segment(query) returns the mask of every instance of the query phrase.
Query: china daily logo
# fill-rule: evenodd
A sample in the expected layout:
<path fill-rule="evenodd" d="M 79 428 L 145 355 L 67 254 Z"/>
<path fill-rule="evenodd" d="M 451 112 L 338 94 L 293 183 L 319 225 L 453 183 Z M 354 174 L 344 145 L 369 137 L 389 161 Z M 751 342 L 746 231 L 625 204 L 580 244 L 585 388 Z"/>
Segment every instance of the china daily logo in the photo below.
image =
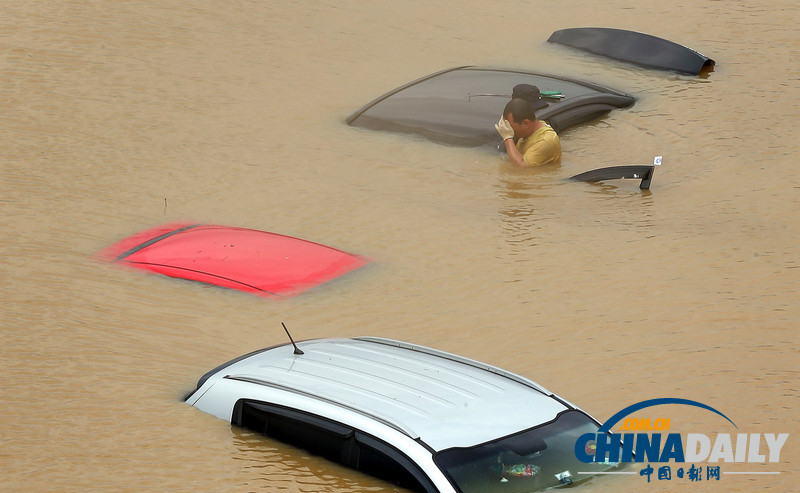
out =
<path fill-rule="evenodd" d="M 641 463 L 648 464 L 637 473 L 651 481 L 651 475 L 654 480 L 684 479 L 690 481 L 719 481 L 721 474 L 781 474 L 777 472 L 754 471 L 750 472 L 723 472 L 719 464 L 734 463 L 765 464 L 779 462 L 781 451 L 788 438 L 789 433 L 740 433 L 737 426 L 726 416 L 716 409 L 692 400 L 672 398 L 663 398 L 643 401 L 621 410 L 606 421 L 596 433 L 588 433 L 579 437 L 575 445 L 575 455 L 583 463 Z M 698 433 L 688 433 L 684 442 L 682 434 L 670 432 L 670 418 L 641 419 L 627 417 L 633 413 L 643 409 L 668 404 L 698 407 L 714 413 L 725 419 L 736 429 L 737 433 L 720 433 L 713 435 Z M 655 469 L 650 463 L 668 463 Z M 606 474 L 638 474 L 635 472 L 620 472 Z"/>

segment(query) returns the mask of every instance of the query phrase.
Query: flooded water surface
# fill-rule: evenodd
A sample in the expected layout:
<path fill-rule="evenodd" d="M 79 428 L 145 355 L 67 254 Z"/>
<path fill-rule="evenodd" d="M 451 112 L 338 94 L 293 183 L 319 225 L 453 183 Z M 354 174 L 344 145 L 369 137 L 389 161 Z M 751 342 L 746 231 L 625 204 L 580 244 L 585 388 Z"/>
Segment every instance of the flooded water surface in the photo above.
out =
<path fill-rule="evenodd" d="M 684 406 L 655 407 L 646 417 L 668 417 L 678 433 L 790 433 L 777 464 L 721 464 L 722 471 L 780 474 L 734 475 L 693 483 L 629 476 L 603 477 L 581 487 L 581 491 L 793 491 L 800 472 L 798 374 L 800 359 L 800 173 L 797 169 L 800 86 L 800 9 L 795 2 L 592 2 L 577 0 L 547 6 L 519 1 L 412 2 L 365 2 L 20 2 L 0 1 L 0 155 L 1 301 L 0 473 L 4 491 L 321 491 L 338 492 L 393 491 L 395 487 L 237 428 L 181 402 L 204 372 L 240 354 L 286 341 L 282 320 L 297 338 L 370 335 L 408 340 L 507 368 L 539 382 L 604 421 L 620 409 L 646 399 L 669 397 L 697 400 L 727 414 L 739 431 L 714 413 Z M 535 170 L 514 170 L 499 152 L 439 145 L 411 137 L 348 127 L 345 117 L 382 93 L 429 73 L 461 65 L 516 67 L 597 82 L 634 95 L 636 104 L 562 133 L 562 164 Z M 240 226 L 304 238 L 368 257 L 372 264 L 296 297 L 278 300 L 118 268 L 93 258 L 99 250 L 141 230 L 174 220 Z M 649 33 L 695 48 L 718 63 L 701 78 L 643 69 L 545 42 L 555 29 L 589 26 L 613 27 Z M 665 156 L 648 192 L 632 180 L 588 185 L 567 180 L 574 174 L 604 166 L 651 163 L 655 155 Z"/>

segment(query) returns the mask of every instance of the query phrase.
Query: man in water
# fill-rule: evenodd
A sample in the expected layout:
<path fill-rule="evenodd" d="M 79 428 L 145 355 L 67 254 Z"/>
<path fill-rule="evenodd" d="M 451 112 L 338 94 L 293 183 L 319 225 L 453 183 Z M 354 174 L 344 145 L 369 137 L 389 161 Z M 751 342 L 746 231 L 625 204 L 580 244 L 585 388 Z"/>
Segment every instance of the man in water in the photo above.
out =
<path fill-rule="evenodd" d="M 536 119 L 535 110 L 547 105 L 541 101 L 538 87 L 527 85 L 519 85 L 514 88 L 512 99 L 504 108 L 503 115 L 495 127 L 498 132 L 503 139 L 510 162 L 518 167 L 535 166 L 559 162 L 561 157 L 561 149 L 560 140 L 556 132 L 546 122 Z"/>

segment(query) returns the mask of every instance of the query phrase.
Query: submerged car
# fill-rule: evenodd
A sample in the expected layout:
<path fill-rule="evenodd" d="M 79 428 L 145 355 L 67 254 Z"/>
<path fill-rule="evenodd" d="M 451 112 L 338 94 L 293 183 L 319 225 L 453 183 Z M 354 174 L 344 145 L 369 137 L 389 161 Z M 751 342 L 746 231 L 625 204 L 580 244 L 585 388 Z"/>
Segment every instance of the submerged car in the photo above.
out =
<path fill-rule="evenodd" d="M 287 297 L 295 295 L 336 278 L 369 263 L 367 258 L 313 242 L 280 234 L 244 228 L 217 225 L 182 223 L 171 223 L 146 230 L 117 242 L 98 253 L 97 259 L 172 277 L 191 280 L 242 291 L 266 297 Z"/>
<path fill-rule="evenodd" d="M 494 126 L 512 95 L 513 87 L 522 84 L 533 86 L 540 90 L 542 106 L 536 109 L 537 117 L 546 121 L 559 133 L 575 125 L 596 119 L 617 108 L 625 108 L 634 104 L 635 99 L 626 93 L 594 83 L 521 69 L 507 69 L 471 66 L 463 66 L 437 72 L 403 85 L 373 100 L 349 116 L 346 121 L 349 125 L 369 129 L 417 135 L 437 143 L 467 147 L 498 146 L 502 142 Z"/>
<path fill-rule="evenodd" d="M 413 490 L 431 493 L 464 493 L 500 490 L 515 493 L 568 485 L 620 466 L 612 462 L 584 464 L 575 455 L 576 438 L 586 433 L 597 433 L 600 425 L 588 414 L 527 378 L 467 358 L 413 344 L 383 338 L 363 337 L 312 340 L 267 348 L 239 357 L 205 374 L 185 400 L 190 405 L 232 423 L 300 447 L 337 462 Z"/>
<path fill-rule="evenodd" d="M 588 28 L 572 28 L 555 31 L 547 41 L 568 46 L 599 55 L 649 68 L 673 71 L 680 73 L 698 75 L 702 72 L 712 70 L 715 64 L 714 60 L 690 48 L 656 36 L 629 30 L 590 27 Z"/>

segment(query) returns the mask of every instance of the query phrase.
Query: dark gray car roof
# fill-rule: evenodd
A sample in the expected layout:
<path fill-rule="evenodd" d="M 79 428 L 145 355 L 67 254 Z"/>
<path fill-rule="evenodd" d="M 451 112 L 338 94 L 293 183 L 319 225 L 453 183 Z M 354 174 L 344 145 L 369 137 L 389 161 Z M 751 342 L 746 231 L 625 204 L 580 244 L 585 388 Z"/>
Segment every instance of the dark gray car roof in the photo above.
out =
<path fill-rule="evenodd" d="M 414 134 L 439 143 L 470 147 L 499 144 L 500 140 L 494 127 L 511 95 L 513 87 L 518 84 L 536 85 L 542 91 L 560 91 L 564 98 L 552 99 L 544 98 L 548 106 L 536 112 L 538 118 L 545 120 L 559 132 L 577 124 L 597 118 L 613 109 L 631 106 L 635 101 L 632 96 L 604 86 L 574 79 L 516 69 L 465 66 L 444 70 L 408 83 L 373 100 L 347 118 L 347 124 L 364 128 Z"/>
<path fill-rule="evenodd" d="M 650 68 L 674 71 L 689 74 L 699 74 L 703 69 L 715 66 L 715 61 L 692 49 L 668 40 L 647 34 L 628 30 L 605 28 L 571 28 L 556 31 L 549 37 L 548 42 L 566 45 L 592 53 Z"/>

